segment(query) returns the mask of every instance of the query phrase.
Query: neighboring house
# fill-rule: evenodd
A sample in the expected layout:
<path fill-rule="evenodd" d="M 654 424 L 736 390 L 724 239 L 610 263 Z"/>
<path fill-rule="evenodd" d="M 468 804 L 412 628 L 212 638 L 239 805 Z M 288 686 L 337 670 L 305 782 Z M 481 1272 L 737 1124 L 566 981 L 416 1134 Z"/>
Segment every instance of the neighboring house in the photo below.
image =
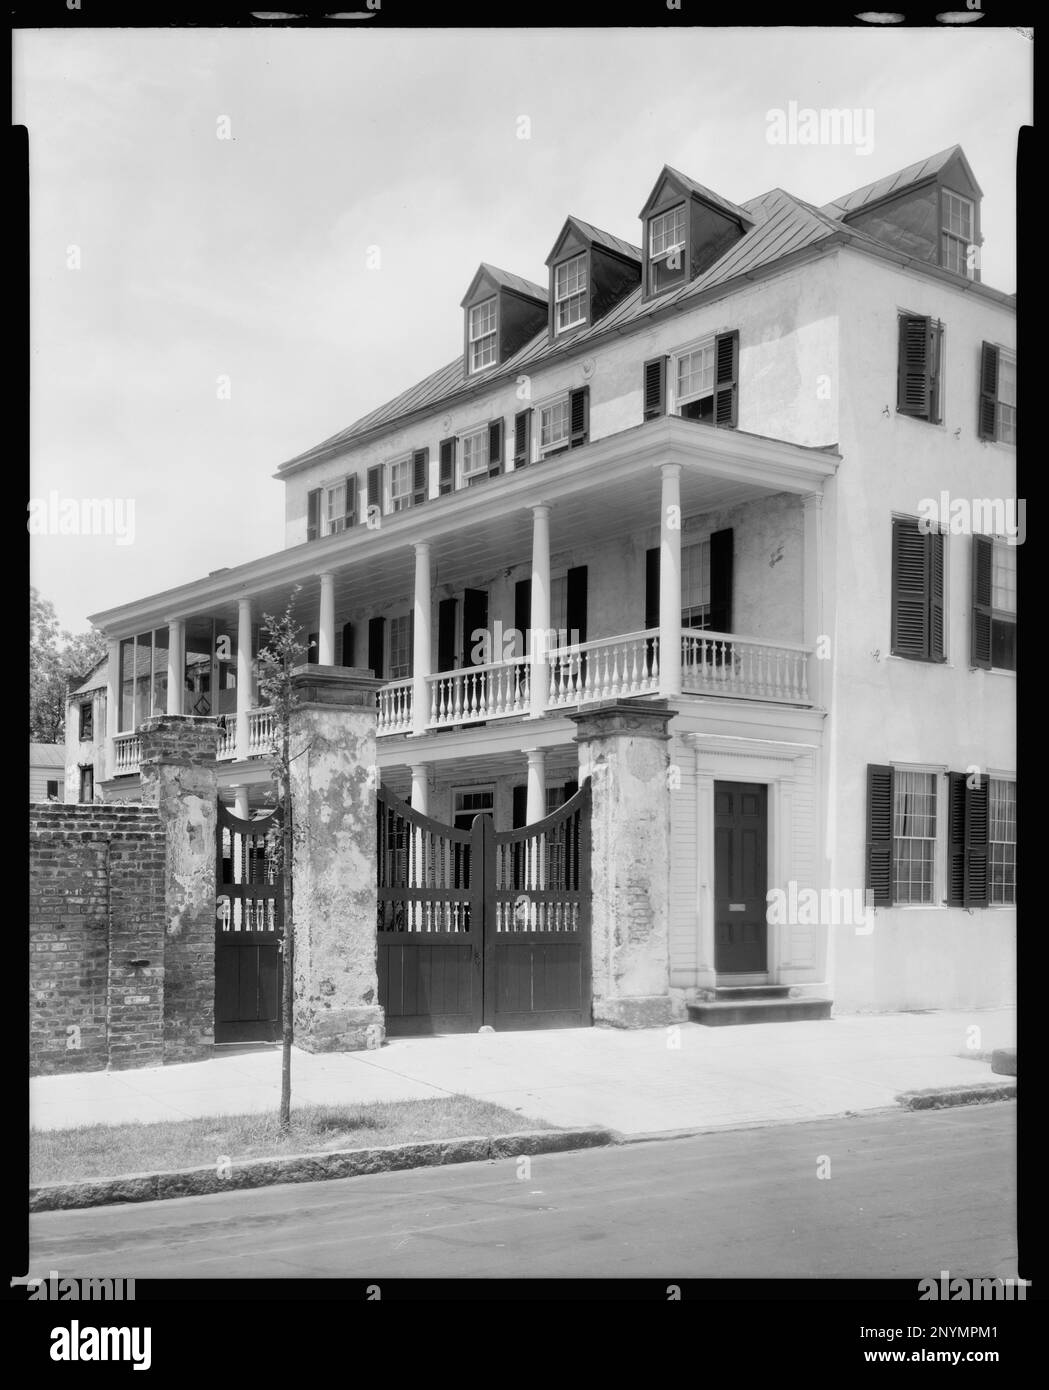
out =
<path fill-rule="evenodd" d="M 640 248 L 571 216 L 554 236 L 544 285 L 482 263 L 462 299 L 463 353 L 348 428 L 281 465 L 287 540 L 283 551 L 93 616 L 109 638 L 107 758 L 90 753 L 106 798 L 137 795 L 138 724 L 155 711 L 229 716 L 219 754 L 222 793 L 245 814 L 267 788 L 268 713 L 255 707 L 253 670 L 263 613 L 283 611 L 292 588 L 320 664 L 364 667 L 378 675 L 378 760 L 382 783 L 440 822 L 463 825 L 487 809 L 500 829 L 536 821 L 576 789 L 579 760 L 569 713 L 597 700 L 665 698 L 670 704 L 670 987 L 679 1007 L 722 989 L 779 985 L 850 1010 L 994 1005 L 1013 998 L 1015 953 L 1015 558 L 1001 514 L 982 509 L 974 531 L 922 529 L 930 499 L 1014 499 L 1016 419 L 1015 299 L 980 282 L 980 189 L 958 146 L 819 208 L 778 188 L 738 205 L 664 166 L 642 207 Z M 784 911 L 765 916 L 769 889 L 783 894 Z M 555 632 L 549 660 L 529 633 Z M 825 892 L 819 911 L 798 899 L 804 889 Z"/>
<path fill-rule="evenodd" d="M 60 802 L 65 800 L 64 790 L 66 751 L 63 745 L 30 742 L 29 777 L 29 802 L 55 801 Z"/>
<path fill-rule="evenodd" d="M 106 691 L 108 660 L 102 659 L 82 681 L 72 682 L 67 704 L 65 756 L 65 800 L 71 802 L 92 802 L 96 800 L 96 789 L 106 778 L 106 720 Z"/>

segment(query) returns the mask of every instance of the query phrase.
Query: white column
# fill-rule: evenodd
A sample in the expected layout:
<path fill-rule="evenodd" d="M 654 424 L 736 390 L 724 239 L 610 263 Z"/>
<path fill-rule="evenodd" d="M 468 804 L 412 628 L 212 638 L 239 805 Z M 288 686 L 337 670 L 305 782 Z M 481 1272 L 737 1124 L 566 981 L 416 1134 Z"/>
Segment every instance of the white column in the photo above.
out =
<path fill-rule="evenodd" d="M 527 760 L 527 799 L 526 820 L 527 824 L 532 824 L 546 817 L 545 750 L 540 748 L 525 749 Z"/>
<path fill-rule="evenodd" d="M 540 717 L 546 712 L 549 695 L 550 670 L 546 649 L 546 643 L 551 625 L 550 604 L 550 540 L 549 525 L 550 507 L 544 503 L 533 507 L 533 528 L 530 619 L 531 633 L 531 689 L 530 712 L 532 717 Z"/>
<path fill-rule="evenodd" d="M 426 763 L 411 765 L 411 805 L 413 809 L 427 815 L 429 814 L 429 779 L 430 765 Z"/>
<path fill-rule="evenodd" d="M 249 804 L 249 794 L 247 785 L 238 785 L 233 787 L 234 797 L 234 813 L 239 819 L 248 820 L 250 815 Z"/>
<path fill-rule="evenodd" d="M 184 666 L 184 640 L 185 636 L 184 621 L 176 620 L 169 623 L 168 630 L 167 714 L 181 716 L 184 712 L 184 687 L 185 683 Z"/>
<path fill-rule="evenodd" d="M 427 732 L 430 715 L 430 695 L 426 677 L 432 674 L 431 656 L 432 644 L 432 592 L 429 542 L 420 542 L 415 545 L 415 563 L 413 637 L 412 735 L 421 735 Z"/>
<path fill-rule="evenodd" d="M 249 756 L 252 671 L 252 605 L 250 599 L 245 598 L 238 601 L 237 687 L 236 712 L 236 743 L 235 754 L 238 761 L 246 760 Z"/>
<path fill-rule="evenodd" d="M 320 574 L 320 593 L 318 645 L 318 664 L 324 666 L 334 666 L 334 575 L 330 573 Z"/>
<path fill-rule="evenodd" d="M 681 540 L 680 464 L 662 465 L 660 533 L 659 650 L 659 693 L 664 696 L 678 696 L 681 692 Z"/>
<path fill-rule="evenodd" d="M 803 573 L 803 641 L 806 646 L 815 649 L 825 632 L 822 604 L 823 590 L 823 493 L 806 494 L 803 501 L 804 535 Z M 817 707 L 825 704 L 826 685 L 823 674 L 829 663 L 815 651 L 808 659 L 808 697 Z"/>
<path fill-rule="evenodd" d="M 109 641 L 108 648 L 106 719 L 106 735 L 104 776 L 110 778 L 114 776 L 116 771 L 115 752 L 115 739 L 119 729 L 120 691 L 120 641 Z"/>

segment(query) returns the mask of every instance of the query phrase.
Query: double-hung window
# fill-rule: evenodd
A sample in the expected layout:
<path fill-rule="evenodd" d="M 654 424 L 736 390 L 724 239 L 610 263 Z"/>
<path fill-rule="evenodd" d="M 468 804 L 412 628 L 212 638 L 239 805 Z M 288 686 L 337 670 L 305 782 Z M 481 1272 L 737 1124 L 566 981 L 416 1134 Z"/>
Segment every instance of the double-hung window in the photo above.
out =
<path fill-rule="evenodd" d="M 982 439 L 1015 445 L 1017 425 L 1017 379 L 1015 354 L 1007 349 L 985 341 L 982 345 L 980 362 L 978 435 Z"/>
<path fill-rule="evenodd" d="M 974 247 L 974 205 L 970 200 L 944 188 L 942 195 L 941 263 L 943 267 L 971 278 L 973 267 L 970 263 L 970 247 Z"/>
<path fill-rule="evenodd" d="M 710 542 L 708 540 L 682 547 L 681 562 L 682 627 L 692 629 L 706 629 L 710 627 Z"/>
<path fill-rule="evenodd" d="M 344 531 L 346 522 L 346 485 L 345 480 L 325 489 L 325 534 L 335 534 Z"/>
<path fill-rule="evenodd" d="M 567 395 L 562 398 L 539 408 L 539 451 L 541 456 L 569 447 L 570 439 L 570 401 Z"/>
<path fill-rule="evenodd" d="M 894 780 L 893 819 L 893 902 L 900 904 L 929 904 L 933 903 L 937 828 L 936 773 L 896 769 Z"/>
<path fill-rule="evenodd" d="M 656 293 L 684 279 L 684 266 L 687 218 L 686 205 L 682 204 L 651 218 L 648 223 L 650 292 Z"/>
<path fill-rule="evenodd" d="M 413 491 L 412 457 L 407 457 L 393 461 L 389 464 L 388 475 L 389 511 L 394 512 L 405 510 L 412 505 Z"/>
<path fill-rule="evenodd" d="M 970 652 L 970 665 L 983 669 L 1016 670 L 1017 636 L 1017 549 L 1005 540 L 976 535 L 973 539 Z"/>
<path fill-rule="evenodd" d="M 413 615 L 409 614 L 392 618 L 389 625 L 389 680 L 394 681 L 408 678 L 412 675 Z"/>
<path fill-rule="evenodd" d="M 496 362 L 497 354 L 497 298 L 493 296 L 470 309 L 468 321 L 469 327 L 469 363 L 471 372 L 480 371 Z"/>
<path fill-rule="evenodd" d="M 1016 905 L 1016 783 L 1010 780 L 991 778 L 990 784 L 989 845 L 989 902 L 998 906 Z"/>
<path fill-rule="evenodd" d="M 677 411 L 682 417 L 697 420 L 712 421 L 714 416 L 715 366 L 715 343 L 713 337 L 708 341 L 681 353 L 676 357 L 675 400 Z"/>
<path fill-rule="evenodd" d="M 468 485 L 474 479 L 488 476 L 489 468 L 489 427 L 486 425 L 462 437 L 461 478 L 463 484 Z"/>
<path fill-rule="evenodd" d="M 555 326 L 558 333 L 587 321 L 587 254 L 583 253 L 555 266 Z"/>

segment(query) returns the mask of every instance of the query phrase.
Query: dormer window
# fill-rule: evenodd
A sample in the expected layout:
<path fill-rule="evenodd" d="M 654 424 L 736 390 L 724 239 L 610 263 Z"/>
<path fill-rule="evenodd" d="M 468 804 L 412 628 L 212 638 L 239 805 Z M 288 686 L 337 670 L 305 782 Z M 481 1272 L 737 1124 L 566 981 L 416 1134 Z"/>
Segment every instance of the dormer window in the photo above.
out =
<path fill-rule="evenodd" d="M 497 300 L 495 295 L 472 307 L 469 312 L 469 359 L 471 372 L 476 372 L 494 364 L 497 359 Z"/>
<path fill-rule="evenodd" d="M 973 268 L 969 262 L 969 248 L 974 245 L 974 205 L 972 201 L 944 188 L 942 195 L 942 264 L 944 268 L 971 277 Z"/>
<path fill-rule="evenodd" d="M 560 333 L 586 321 L 587 315 L 587 253 L 581 253 L 555 267 L 555 317 L 556 331 Z"/>
<path fill-rule="evenodd" d="M 686 224 L 686 206 L 682 204 L 652 218 L 649 223 L 649 260 L 653 294 L 657 293 L 684 278 L 685 268 Z"/>

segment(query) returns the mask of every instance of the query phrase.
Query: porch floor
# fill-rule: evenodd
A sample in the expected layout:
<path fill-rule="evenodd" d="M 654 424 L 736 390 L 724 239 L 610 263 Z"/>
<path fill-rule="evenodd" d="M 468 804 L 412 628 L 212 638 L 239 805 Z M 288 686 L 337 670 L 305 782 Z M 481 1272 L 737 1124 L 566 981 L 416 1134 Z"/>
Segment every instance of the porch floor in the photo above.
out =
<path fill-rule="evenodd" d="M 523 1129 L 531 1117 L 566 1127 L 605 1125 L 628 1135 L 779 1123 L 892 1107 L 899 1091 L 992 1082 L 990 1051 L 1015 1044 L 1015 1010 L 1000 1010 L 844 1016 L 828 1020 L 717 1029 L 684 1022 L 674 1036 L 666 1028 L 632 1031 L 597 1028 L 396 1039 L 376 1051 L 313 1055 L 294 1051 L 292 1103 L 345 1104 L 408 1099 L 461 1092 L 521 1112 Z M 56 1129 L 76 1125 L 161 1120 L 277 1110 L 280 1087 L 280 1048 L 238 1052 L 202 1062 L 159 1068 L 32 1078 L 30 1085 L 30 1120 L 35 1129 Z M 966 1031 L 976 1021 L 981 1029 L 981 1051 L 965 1052 Z"/>

